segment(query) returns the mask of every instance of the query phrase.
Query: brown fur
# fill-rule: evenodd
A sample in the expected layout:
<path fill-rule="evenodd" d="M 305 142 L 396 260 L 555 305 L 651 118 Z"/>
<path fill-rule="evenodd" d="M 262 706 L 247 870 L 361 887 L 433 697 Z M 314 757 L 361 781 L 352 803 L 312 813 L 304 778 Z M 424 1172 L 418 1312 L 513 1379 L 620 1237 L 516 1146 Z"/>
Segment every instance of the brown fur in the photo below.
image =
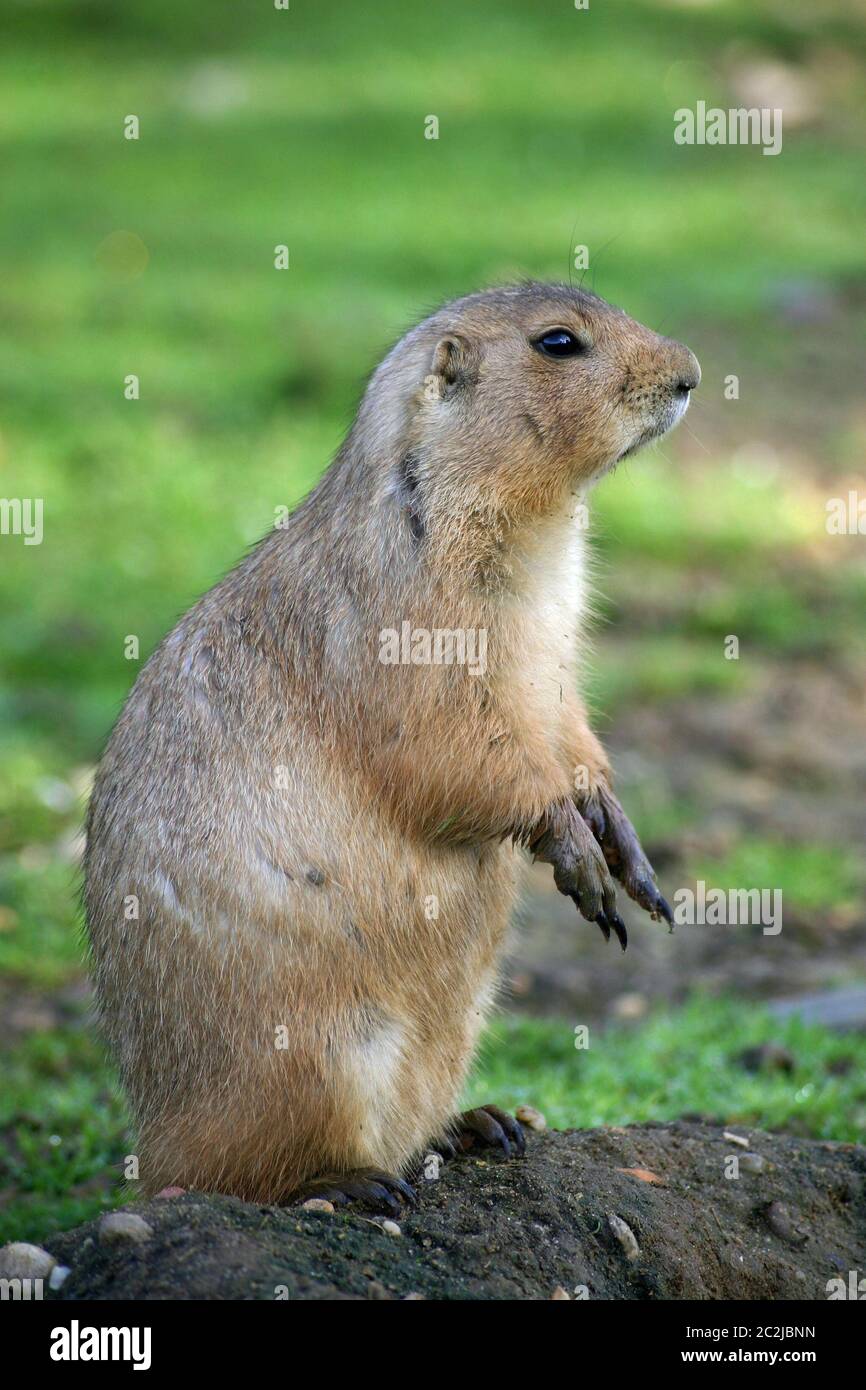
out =
<path fill-rule="evenodd" d="M 86 895 L 100 1011 L 140 1128 L 141 1188 L 149 1194 L 170 1183 L 278 1200 L 314 1173 L 372 1165 L 398 1171 L 451 1120 L 482 1023 L 492 1004 L 525 844 L 553 824 L 551 808 L 571 798 L 576 765 L 588 765 L 593 787 L 607 785 L 608 763 L 576 694 L 584 571 L 582 535 L 572 516 L 587 489 L 621 455 L 673 423 L 678 382 L 697 371 L 692 355 L 592 296 L 563 287 L 532 284 L 474 295 L 447 305 L 406 335 L 374 373 L 346 442 L 322 481 L 294 514 L 185 616 L 148 661 L 130 695 L 100 766 L 89 818 Z M 467 665 L 382 665 L 380 632 L 412 628 L 486 630 L 487 671 L 473 675 Z M 592 347 L 577 360 L 550 361 L 529 340 L 559 325 L 591 335 Z M 129 894 L 139 899 L 138 921 L 123 917 Z"/>

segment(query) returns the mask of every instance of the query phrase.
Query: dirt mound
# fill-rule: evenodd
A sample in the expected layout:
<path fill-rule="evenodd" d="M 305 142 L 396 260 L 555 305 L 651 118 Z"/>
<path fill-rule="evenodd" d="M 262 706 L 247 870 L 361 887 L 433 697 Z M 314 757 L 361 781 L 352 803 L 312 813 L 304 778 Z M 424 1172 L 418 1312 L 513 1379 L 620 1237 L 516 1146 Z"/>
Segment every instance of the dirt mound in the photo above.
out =
<path fill-rule="evenodd" d="M 50 1250 L 71 1272 L 56 1297 L 64 1299 L 398 1299 L 414 1293 L 429 1299 L 550 1299 L 556 1290 L 593 1299 L 827 1299 L 829 1281 L 866 1269 L 866 1148 L 740 1130 L 748 1148 L 726 1137 L 721 1127 L 681 1121 L 672 1125 L 530 1134 L 524 1161 L 468 1156 L 443 1166 L 439 1179 L 419 1182 L 419 1207 L 400 1218 L 400 1234 L 389 1234 L 380 1218 L 359 1210 L 325 1213 L 250 1205 L 230 1198 L 191 1194 L 134 1205 L 151 1229 L 144 1239 L 102 1235 L 97 1221 L 50 1240 Z"/>

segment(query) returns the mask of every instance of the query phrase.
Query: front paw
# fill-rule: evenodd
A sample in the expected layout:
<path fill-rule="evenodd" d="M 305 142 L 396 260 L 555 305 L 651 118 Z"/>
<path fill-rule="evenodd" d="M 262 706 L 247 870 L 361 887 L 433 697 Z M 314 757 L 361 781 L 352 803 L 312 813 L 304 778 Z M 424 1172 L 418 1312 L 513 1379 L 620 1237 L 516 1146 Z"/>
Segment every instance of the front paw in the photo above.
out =
<path fill-rule="evenodd" d="M 559 891 L 572 899 L 583 916 L 599 926 L 607 941 L 613 929 L 624 951 L 627 944 L 626 928 L 616 909 L 616 892 L 605 857 L 589 826 L 571 800 L 554 803 L 548 810 L 543 827 L 529 845 L 535 858 L 553 866 L 555 883 Z"/>
<path fill-rule="evenodd" d="M 656 885 L 654 871 L 641 846 L 637 834 L 616 797 L 607 787 L 600 785 L 578 800 L 579 811 L 590 827 L 603 852 L 607 864 L 630 896 L 656 920 L 662 917 L 673 927 L 673 915 L 670 907 Z"/>

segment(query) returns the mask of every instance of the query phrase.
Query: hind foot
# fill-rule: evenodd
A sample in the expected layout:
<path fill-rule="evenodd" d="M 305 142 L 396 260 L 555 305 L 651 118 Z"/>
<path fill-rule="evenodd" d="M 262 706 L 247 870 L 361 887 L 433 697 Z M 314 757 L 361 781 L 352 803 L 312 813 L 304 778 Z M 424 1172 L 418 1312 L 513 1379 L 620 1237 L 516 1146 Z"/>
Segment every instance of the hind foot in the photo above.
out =
<path fill-rule="evenodd" d="M 344 1206 L 351 1202 L 358 1202 L 379 1212 L 391 1215 L 401 1215 L 403 1210 L 399 1197 L 406 1205 L 413 1206 L 417 1199 L 414 1189 L 406 1182 L 397 1176 L 372 1168 L 365 1168 L 347 1172 L 326 1174 L 306 1182 L 293 1196 L 293 1204 L 298 1205 L 311 1198 L 318 1198 L 332 1202 L 336 1206 Z"/>
<path fill-rule="evenodd" d="M 523 1128 L 515 1117 L 495 1105 L 486 1105 L 463 1113 L 455 1119 L 448 1132 L 433 1143 L 433 1147 L 447 1159 L 479 1146 L 499 1148 L 505 1158 L 524 1155 L 526 1146 Z"/>

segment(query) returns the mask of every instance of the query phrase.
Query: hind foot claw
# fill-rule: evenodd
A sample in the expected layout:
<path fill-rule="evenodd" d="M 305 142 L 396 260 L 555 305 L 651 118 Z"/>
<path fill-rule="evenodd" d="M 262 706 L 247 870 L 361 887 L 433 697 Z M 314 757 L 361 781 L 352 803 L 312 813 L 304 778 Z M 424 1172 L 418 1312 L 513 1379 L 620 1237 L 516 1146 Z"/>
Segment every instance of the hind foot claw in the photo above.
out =
<path fill-rule="evenodd" d="M 463 1113 L 456 1118 L 449 1133 L 434 1143 L 433 1147 L 446 1158 L 454 1157 L 459 1153 L 481 1145 L 501 1149 L 504 1157 L 523 1156 L 526 1144 L 523 1128 L 514 1116 L 494 1105 L 486 1105 Z"/>
<path fill-rule="evenodd" d="M 418 1201 L 414 1189 L 401 1178 L 380 1170 L 370 1168 L 354 1170 L 343 1174 L 336 1173 L 326 1174 L 308 1181 L 294 1194 L 293 1205 L 301 1204 L 312 1197 L 330 1201 L 336 1206 L 344 1206 L 351 1202 L 358 1202 L 379 1212 L 400 1216 L 403 1211 L 403 1204 L 412 1206 Z"/>

